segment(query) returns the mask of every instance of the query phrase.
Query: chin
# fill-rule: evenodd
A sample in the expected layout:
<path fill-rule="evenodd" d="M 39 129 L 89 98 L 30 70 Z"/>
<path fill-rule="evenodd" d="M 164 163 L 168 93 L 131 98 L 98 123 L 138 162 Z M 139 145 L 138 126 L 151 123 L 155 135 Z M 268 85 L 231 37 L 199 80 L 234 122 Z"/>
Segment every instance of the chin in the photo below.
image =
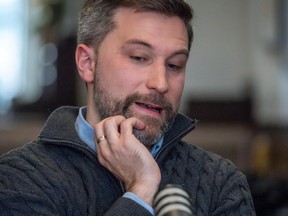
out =
<path fill-rule="evenodd" d="M 160 139 L 163 135 L 163 134 L 160 130 L 154 131 L 151 130 L 153 129 L 149 129 L 149 126 L 145 128 L 147 129 L 141 130 L 134 129 L 133 132 L 134 136 L 144 145 L 148 147 L 151 147 L 155 145 Z"/>

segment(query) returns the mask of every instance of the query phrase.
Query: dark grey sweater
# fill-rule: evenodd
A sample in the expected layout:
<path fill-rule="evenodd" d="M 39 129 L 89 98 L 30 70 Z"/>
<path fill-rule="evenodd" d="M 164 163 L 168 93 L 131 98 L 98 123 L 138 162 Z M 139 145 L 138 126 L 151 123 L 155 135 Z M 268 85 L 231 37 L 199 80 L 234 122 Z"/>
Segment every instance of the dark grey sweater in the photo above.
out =
<path fill-rule="evenodd" d="M 13 215 L 48 215 L 59 216 L 66 215 L 70 216 L 97 215 L 150 215 L 147 210 L 132 200 L 122 197 L 124 190 L 122 184 L 109 171 L 99 164 L 96 156 L 90 148 L 79 139 L 74 125 L 79 109 L 71 107 L 62 107 L 54 112 L 49 118 L 45 126 L 37 140 L 19 149 L 11 151 L 0 158 L 0 216 Z M 180 114 L 176 118 L 173 128 L 165 135 L 163 147 L 157 155 L 156 160 L 161 170 L 162 177 L 161 186 L 171 183 L 182 185 L 184 189 L 188 191 L 191 196 L 192 210 L 195 215 L 225 215 L 244 216 L 255 215 L 251 194 L 245 177 L 231 162 L 194 146 L 181 141 L 181 138 L 194 128 L 194 121 Z"/>

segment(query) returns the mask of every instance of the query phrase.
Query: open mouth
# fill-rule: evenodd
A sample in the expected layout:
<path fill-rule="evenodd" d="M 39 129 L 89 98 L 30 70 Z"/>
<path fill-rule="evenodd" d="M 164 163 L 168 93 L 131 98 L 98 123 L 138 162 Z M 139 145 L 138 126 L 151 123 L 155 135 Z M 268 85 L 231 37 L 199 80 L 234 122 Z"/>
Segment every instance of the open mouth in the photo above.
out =
<path fill-rule="evenodd" d="M 143 108 L 154 112 L 158 114 L 162 114 L 161 113 L 163 110 L 164 109 L 158 106 L 144 103 L 136 102 L 137 105 Z"/>

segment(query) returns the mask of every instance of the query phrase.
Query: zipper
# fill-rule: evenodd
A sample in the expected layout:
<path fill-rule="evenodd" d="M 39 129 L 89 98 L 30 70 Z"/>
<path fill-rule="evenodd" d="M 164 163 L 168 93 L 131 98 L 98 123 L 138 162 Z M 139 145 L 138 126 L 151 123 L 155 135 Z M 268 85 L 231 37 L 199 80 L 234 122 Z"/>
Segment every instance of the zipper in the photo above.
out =
<path fill-rule="evenodd" d="M 120 185 L 122 193 L 124 194 L 126 191 L 124 187 L 123 182 L 122 182 L 119 180 Z"/>
<path fill-rule="evenodd" d="M 166 148 L 167 150 L 167 147 L 171 145 L 174 141 L 183 137 L 195 128 L 195 124 L 191 124 L 190 126 L 188 125 L 185 130 L 181 131 L 183 132 L 181 133 L 173 139 L 171 140 L 159 150 L 160 151 L 156 154 L 155 159 L 156 161 L 159 157 L 161 153 L 162 155 L 163 150 L 164 152 Z"/>

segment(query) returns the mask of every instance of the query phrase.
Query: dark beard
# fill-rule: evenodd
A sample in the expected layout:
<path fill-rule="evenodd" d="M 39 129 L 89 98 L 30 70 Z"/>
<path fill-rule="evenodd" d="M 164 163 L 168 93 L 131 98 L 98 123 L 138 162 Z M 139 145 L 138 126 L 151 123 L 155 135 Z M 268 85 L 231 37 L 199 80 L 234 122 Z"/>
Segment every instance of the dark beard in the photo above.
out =
<path fill-rule="evenodd" d="M 140 142 L 146 146 L 152 146 L 157 143 L 162 136 L 168 131 L 173 122 L 177 112 L 174 112 L 171 104 L 164 99 L 161 95 L 156 93 L 152 94 L 142 95 L 138 93 L 134 93 L 130 95 L 123 99 L 119 99 L 113 98 L 102 88 L 101 88 L 99 80 L 95 76 L 95 83 L 94 87 L 95 97 L 94 95 L 96 108 L 101 120 L 111 116 L 120 115 L 124 116 L 126 118 L 135 117 L 143 121 L 146 126 L 144 130 L 133 129 L 133 133 Z M 148 102 L 160 105 L 163 109 L 165 114 L 164 120 L 160 120 L 148 115 L 141 115 L 133 112 L 129 109 L 133 103 L 137 102 L 135 101 Z"/>

